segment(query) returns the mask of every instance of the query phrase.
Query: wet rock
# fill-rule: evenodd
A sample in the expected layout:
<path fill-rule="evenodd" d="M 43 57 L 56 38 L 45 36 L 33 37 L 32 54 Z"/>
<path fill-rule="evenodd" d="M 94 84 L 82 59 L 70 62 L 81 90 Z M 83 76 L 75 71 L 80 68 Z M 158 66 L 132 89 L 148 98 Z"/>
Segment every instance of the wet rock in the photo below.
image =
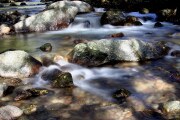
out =
<path fill-rule="evenodd" d="M 124 37 L 124 35 L 121 31 L 120 33 L 116 33 L 111 35 L 112 38 L 123 37 Z"/>
<path fill-rule="evenodd" d="M 60 70 L 55 66 L 53 67 L 54 66 L 50 66 L 49 69 L 48 69 L 43 72 L 41 77 L 43 80 L 47 80 L 51 81 L 55 80 L 58 76 L 59 75 L 63 72 Z"/>
<path fill-rule="evenodd" d="M 149 9 L 145 8 L 144 8 L 140 11 L 139 12 L 139 13 L 144 14 L 145 14 L 149 13 Z"/>
<path fill-rule="evenodd" d="M 34 58 L 24 51 L 20 50 L 12 50 L 8 51 L 7 51 L 0 53 L 0 76 L 5 77 L 21 78 L 28 77 L 32 76 L 38 73 L 40 68 L 42 65 L 39 61 Z"/>
<path fill-rule="evenodd" d="M 22 6 L 28 5 L 24 2 L 20 3 L 21 7 Z"/>
<path fill-rule="evenodd" d="M 164 42 L 160 42 L 152 43 L 146 42 L 139 40 L 132 39 L 130 40 L 117 40 L 105 39 L 101 39 L 103 40 L 99 40 L 91 42 L 85 43 L 87 44 L 82 43 L 75 46 L 73 50 L 69 53 L 67 57 L 69 62 L 76 63 L 81 65 L 90 66 L 96 66 L 116 61 L 143 61 L 151 59 L 156 59 L 162 57 L 166 54 L 168 49 L 164 44 Z"/>
<path fill-rule="evenodd" d="M 100 25 L 109 24 L 117 26 L 123 26 L 128 24 L 129 25 L 140 25 L 136 23 L 139 22 L 137 17 L 131 16 L 127 16 L 124 12 L 117 10 L 110 10 L 106 12 L 102 15 L 100 22 L 102 24 Z"/>
<path fill-rule="evenodd" d="M 93 10 L 92 6 L 85 2 L 79 1 L 60 1 L 53 3 L 46 8 L 49 9 L 59 9 L 66 8 L 70 6 L 76 7 L 78 9 L 78 13 L 84 13 L 91 12 Z"/>
<path fill-rule="evenodd" d="M 176 50 L 171 52 L 171 56 L 178 57 L 180 57 L 180 50 Z"/>
<path fill-rule="evenodd" d="M 11 28 L 5 24 L 1 24 L 3 25 L 0 25 L 0 35 L 2 35 L 9 34 L 11 30 Z"/>
<path fill-rule="evenodd" d="M 4 5 L 0 3 L 0 8 L 4 7 Z"/>
<path fill-rule="evenodd" d="M 81 39 L 77 39 L 72 41 L 74 42 L 72 43 L 76 44 L 83 43 L 87 43 L 88 41 L 89 40 Z"/>
<path fill-rule="evenodd" d="M 162 107 L 162 111 L 167 114 L 170 119 L 180 119 L 180 101 L 171 101 L 164 103 Z"/>
<path fill-rule="evenodd" d="M 73 86 L 73 82 L 72 75 L 71 74 L 67 72 L 65 72 L 61 73 L 54 81 L 53 79 L 52 86 L 52 87 L 57 88 L 64 88 Z"/>
<path fill-rule="evenodd" d="M 126 17 L 124 12 L 117 10 L 110 10 L 106 12 L 102 15 L 102 16 L 100 21 L 101 25 L 109 24 L 113 25 L 117 25 L 115 26 L 120 25 L 124 25 L 124 24 Z"/>
<path fill-rule="evenodd" d="M 24 90 L 21 91 L 18 91 L 16 97 L 13 99 L 17 101 L 22 100 L 30 99 L 31 98 L 45 95 L 49 93 L 50 92 L 46 89 L 35 88 Z"/>
<path fill-rule="evenodd" d="M 78 11 L 76 7 L 70 6 L 69 7 L 61 9 L 53 9 L 44 11 L 32 16 L 27 18 L 23 21 L 21 21 L 15 24 L 14 27 L 16 32 L 41 32 L 51 30 L 57 30 L 68 27 L 70 23 L 74 20 L 74 18 Z"/>
<path fill-rule="evenodd" d="M 51 52 L 52 51 L 52 47 L 51 43 L 46 43 L 40 47 L 40 50 L 46 52 Z"/>
<path fill-rule="evenodd" d="M 0 107 L 0 119 L 3 120 L 9 120 L 16 119 L 22 115 L 23 113 L 23 111 L 17 107 L 15 106 L 9 105 L 5 105 L 7 106 Z"/>
<path fill-rule="evenodd" d="M 18 22 L 20 19 L 21 13 L 20 13 L 17 11 L 9 11 L 5 13 L 0 13 L 0 22 L 1 24 L 5 24 L 9 26 L 11 26 Z"/>
<path fill-rule="evenodd" d="M 30 105 L 26 105 L 23 109 L 24 114 L 29 115 L 37 111 L 37 105 L 32 104 Z"/>
<path fill-rule="evenodd" d="M 180 10 L 178 9 L 164 9 L 158 12 L 157 13 L 157 20 L 162 21 L 166 21 L 171 22 L 176 24 L 180 24 Z"/>
<path fill-rule="evenodd" d="M 17 6 L 17 4 L 13 2 L 8 5 L 10 6 Z"/>
<path fill-rule="evenodd" d="M 2 97 L 12 93 L 15 88 L 14 86 L 9 86 L 6 84 L 0 84 L 0 97 Z"/>
<path fill-rule="evenodd" d="M 112 93 L 112 97 L 117 100 L 117 101 L 121 103 L 122 102 L 124 102 L 126 98 L 130 96 L 131 92 L 130 94 L 130 91 L 127 90 L 122 88 L 123 89 L 119 89 Z"/>
<path fill-rule="evenodd" d="M 143 24 L 139 21 L 135 21 L 133 24 L 136 26 L 142 26 Z"/>
<path fill-rule="evenodd" d="M 50 54 L 46 55 L 48 54 L 41 56 L 41 61 L 44 67 L 45 66 L 47 67 L 51 65 L 56 65 L 58 63 L 55 63 L 54 59 L 56 55 L 52 54 Z"/>
<path fill-rule="evenodd" d="M 156 22 L 154 25 L 155 28 L 159 27 L 163 27 L 163 24 L 159 22 Z"/>
<path fill-rule="evenodd" d="M 23 15 L 20 17 L 20 21 L 25 20 L 27 18 L 31 16 L 28 15 Z"/>
<path fill-rule="evenodd" d="M 22 85 L 22 80 L 18 78 L 6 78 L 0 77 L 0 84 L 5 84 L 9 86 L 18 86 Z"/>

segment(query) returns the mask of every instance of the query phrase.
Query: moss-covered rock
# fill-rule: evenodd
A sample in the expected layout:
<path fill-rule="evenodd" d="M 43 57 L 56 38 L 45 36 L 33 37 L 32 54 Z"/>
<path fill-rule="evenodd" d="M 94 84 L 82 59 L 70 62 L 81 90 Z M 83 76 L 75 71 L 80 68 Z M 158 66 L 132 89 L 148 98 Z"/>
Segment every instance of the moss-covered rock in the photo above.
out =
<path fill-rule="evenodd" d="M 40 47 L 40 51 L 41 50 L 45 52 L 51 52 L 52 51 L 52 47 L 51 43 L 46 43 Z"/>
<path fill-rule="evenodd" d="M 52 81 L 52 87 L 56 88 L 60 88 L 71 87 L 73 85 L 73 81 L 72 76 L 70 73 L 66 72 L 59 74 L 57 78 L 56 79 Z"/>
<path fill-rule="evenodd" d="M 146 42 L 139 40 L 131 39 L 133 40 L 120 40 L 102 39 L 104 40 L 99 40 L 91 42 L 85 43 L 87 44 L 81 43 L 76 45 L 72 51 L 71 51 L 67 57 L 69 61 L 69 62 L 76 63 L 81 65 L 90 66 L 96 66 L 107 63 L 117 61 L 143 61 L 151 59 L 156 59 L 162 57 L 166 54 L 168 49 L 164 44 L 163 42 L 159 42 L 153 43 Z"/>

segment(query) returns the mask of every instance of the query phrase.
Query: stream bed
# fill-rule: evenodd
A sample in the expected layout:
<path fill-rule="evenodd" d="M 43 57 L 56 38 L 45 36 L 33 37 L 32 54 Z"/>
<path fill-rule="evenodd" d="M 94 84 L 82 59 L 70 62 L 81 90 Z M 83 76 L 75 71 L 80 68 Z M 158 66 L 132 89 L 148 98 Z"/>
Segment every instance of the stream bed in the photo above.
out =
<path fill-rule="evenodd" d="M 92 68 L 87 68 L 61 60 L 57 62 L 57 66 L 53 65 L 48 67 L 43 67 L 42 70 L 53 69 L 57 67 L 63 71 L 67 71 L 71 73 L 73 78 L 73 83 L 77 87 L 61 89 L 52 89 L 47 82 L 43 82 L 41 78 L 41 73 L 40 73 L 34 77 L 24 81 L 24 87 L 37 87 L 49 89 L 54 91 L 50 94 L 27 100 L 18 101 L 14 101 L 12 96 L 8 96 L 0 99 L 0 105 L 4 105 L 9 104 L 14 105 L 26 110 L 30 109 L 32 107 L 35 112 L 25 114 L 18 120 L 88 120 L 135 120 L 139 119 L 148 120 L 159 120 L 167 119 L 168 115 L 159 113 L 159 104 L 169 101 L 180 99 L 180 85 L 179 87 L 180 79 L 180 61 L 179 57 L 175 57 L 170 55 L 173 50 L 180 50 L 180 26 L 171 23 L 163 22 L 164 27 L 158 28 L 154 28 L 156 15 L 152 13 L 143 15 L 137 12 L 127 13 L 130 15 L 138 16 L 143 25 L 144 26 L 124 26 L 126 27 L 107 25 L 101 26 L 99 22 L 101 14 L 105 11 L 101 8 L 97 8 L 95 12 L 91 13 L 78 15 L 70 26 L 65 29 L 57 31 L 52 31 L 41 33 L 20 34 L 14 35 L 7 35 L 0 38 L 0 51 L 3 51 L 7 49 L 19 49 L 24 50 L 31 54 L 34 57 L 38 59 L 43 55 L 59 55 L 64 57 L 75 47 L 74 40 L 87 40 L 89 41 L 110 38 L 111 34 L 123 32 L 125 36 L 119 39 L 137 39 L 147 41 L 167 41 L 168 45 L 171 49 L 169 54 L 163 58 L 156 60 L 141 62 L 125 62 L 112 65 L 108 65 Z M 111 93 L 115 90 L 121 88 L 128 89 L 131 93 L 131 94 L 124 103 L 119 103 L 111 97 Z M 37 49 L 39 47 L 45 43 L 51 43 L 53 47 L 52 52 L 43 52 Z M 144 22 L 143 17 L 149 17 L 153 19 Z"/>

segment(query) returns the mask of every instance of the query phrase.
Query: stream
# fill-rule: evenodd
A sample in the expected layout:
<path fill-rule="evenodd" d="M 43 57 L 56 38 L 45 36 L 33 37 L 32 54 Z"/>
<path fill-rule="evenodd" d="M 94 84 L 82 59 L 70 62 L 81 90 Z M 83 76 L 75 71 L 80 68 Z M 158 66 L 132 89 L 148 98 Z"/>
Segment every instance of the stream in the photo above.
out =
<path fill-rule="evenodd" d="M 79 39 L 91 41 L 94 40 L 110 38 L 111 34 L 123 32 L 125 36 L 119 39 L 137 39 L 147 41 L 167 41 L 168 46 L 171 48 L 170 53 L 162 59 L 142 62 L 127 62 L 110 65 L 106 65 L 101 67 L 87 68 L 61 60 L 56 63 L 59 65 L 52 65 L 48 67 L 43 67 L 42 70 L 53 69 L 57 68 L 63 71 L 67 71 L 71 73 L 73 78 L 73 82 L 76 87 L 72 89 L 55 89 L 53 94 L 48 95 L 29 100 L 17 102 L 13 101 L 11 97 L 2 99 L 0 98 L 1 104 L 12 104 L 20 107 L 30 105 L 37 105 L 41 109 L 46 110 L 32 115 L 22 116 L 19 120 L 29 119 L 36 120 L 34 119 L 41 120 L 46 119 L 51 120 L 58 119 L 67 120 L 65 119 L 79 120 L 83 118 L 86 120 L 105 120 L 106 117 L 109 120 L 137 120 L 135 119 L 158 120 L 162 119 L 157 115 L 151 115 L 150 109 L 158 109 L 158 104 L 171 100 L 179 100 L 180 96 L 180 85 L 179 87 L 180 79 L 179 75 L 180 71 L 180 61 L 179 57 L 174 57 L 170 55 L 173 50 L 180 50 L 180 26 L 165 22 L 161 22 L 164 26 L 160 28 L 154 28 L 156 16 L 154 13 L 142 14 L 135 12 L 127 13 L 130 15 L 137 16 L 144 26 L 117 26 L 107 25 L 101 26 L 99 21 L 104 9 L 102 8 L 96 8 L 95 12 L 77 15 L 73 23 L 68 28 L 57 31 L 50 31 L 42 33 L 35 33 L 11 35 L 7 35 L 0 38 L 0 52 L 11 48 L 24 50 L 26 51 L 36 58 L 40 60 L 40 56 L 47 55 L 59 55 L 65 57 L 73 48 L 75 46 L 74 41 Z M 125 103 L 117 104 L 111 95 L 113 91 L 120 88 L 128 89 L 132 93 Z M 33 78 L 29 78 L 24 82 L 27 86 L 48 88 L 51 89 L 48 83 L 41 79 L 41 72 Z M 40 51 L 36 48 L 46 43 L 51 43 L 53 47 L 52 52 L 48 53 Z M 42 10 L 45 6 L 38 6 L 38 11 Z M 30 14 L 31 8 L 24 12 Z M 150 20 L 145 21 L 143 17 L 148 17 Z M 139 112 L 141 111 L 146 111 L 143 113 Z"/>

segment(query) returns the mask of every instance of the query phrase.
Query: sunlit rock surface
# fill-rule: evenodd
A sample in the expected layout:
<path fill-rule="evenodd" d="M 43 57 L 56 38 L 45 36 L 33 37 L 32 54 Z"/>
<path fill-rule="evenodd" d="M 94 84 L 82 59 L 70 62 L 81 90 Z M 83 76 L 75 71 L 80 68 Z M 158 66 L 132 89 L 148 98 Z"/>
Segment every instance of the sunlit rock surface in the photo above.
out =
<path fill-rule="evenodd" d="M 76 7 L 78 10 L 78 12 L 82 13 L 91 12 L 93 10 L 92 6 L 85 2 L 79 1 L 59 1 L 54 3 L 52 3 L 49 7 L 48 5 L 47 9 L 59 9 L 66 8 L 70 6 Z"/>
<path fill-rule="evenodd" d="M 69 53 L 68 58 L 69 61 L 75 63 L 82 65 L 91 66 L 95 66 L 110 62 L 117 61 L 142 61 L 152 59 L 156 59 L 161 57 L 165 54 L 167 49 L 164 44 L 165 43 L 158 42 L 154 43 L 150 43 L 139 40 L 131 39 L 133 40 L 119 40 L 104 39 L 96 41 L 86 43 L 88 44 L 83 43 L 76 45 L 73 50 Z"/>
<path fill-rule="evenodd" d="M 39 68 L 40 68 L 42 64 L 34 58 L 24 51 L 18 50 L 14 50 L 16 51 L 7 51 L 0 54 L 0 76 L 5 77 L 13 77 L 17 78 L 24 77 L 28 77 L 33 75 L 39 72 Z"/>
<path fill-rule="evenodd" d="M 0 119 L 3 120 L 10 120 L 15 119 L 19 117 L 23 114 L 23 111 L 17 107 L 16 106 L 8 105 L 6 106 L 0 107 Z"/>
<path fill-rule="evenodd" d="M 16 32 L 41 32 L 49 30 L 57 30 L 68 27 L 68 26 L 73 20 L 78 11 L 76 7 L 71 6 L 61 9 L 53 9 L 41 12 L 40 13 L 27 18 L 26 19 L 15 24 L 14 27 Z"/>

